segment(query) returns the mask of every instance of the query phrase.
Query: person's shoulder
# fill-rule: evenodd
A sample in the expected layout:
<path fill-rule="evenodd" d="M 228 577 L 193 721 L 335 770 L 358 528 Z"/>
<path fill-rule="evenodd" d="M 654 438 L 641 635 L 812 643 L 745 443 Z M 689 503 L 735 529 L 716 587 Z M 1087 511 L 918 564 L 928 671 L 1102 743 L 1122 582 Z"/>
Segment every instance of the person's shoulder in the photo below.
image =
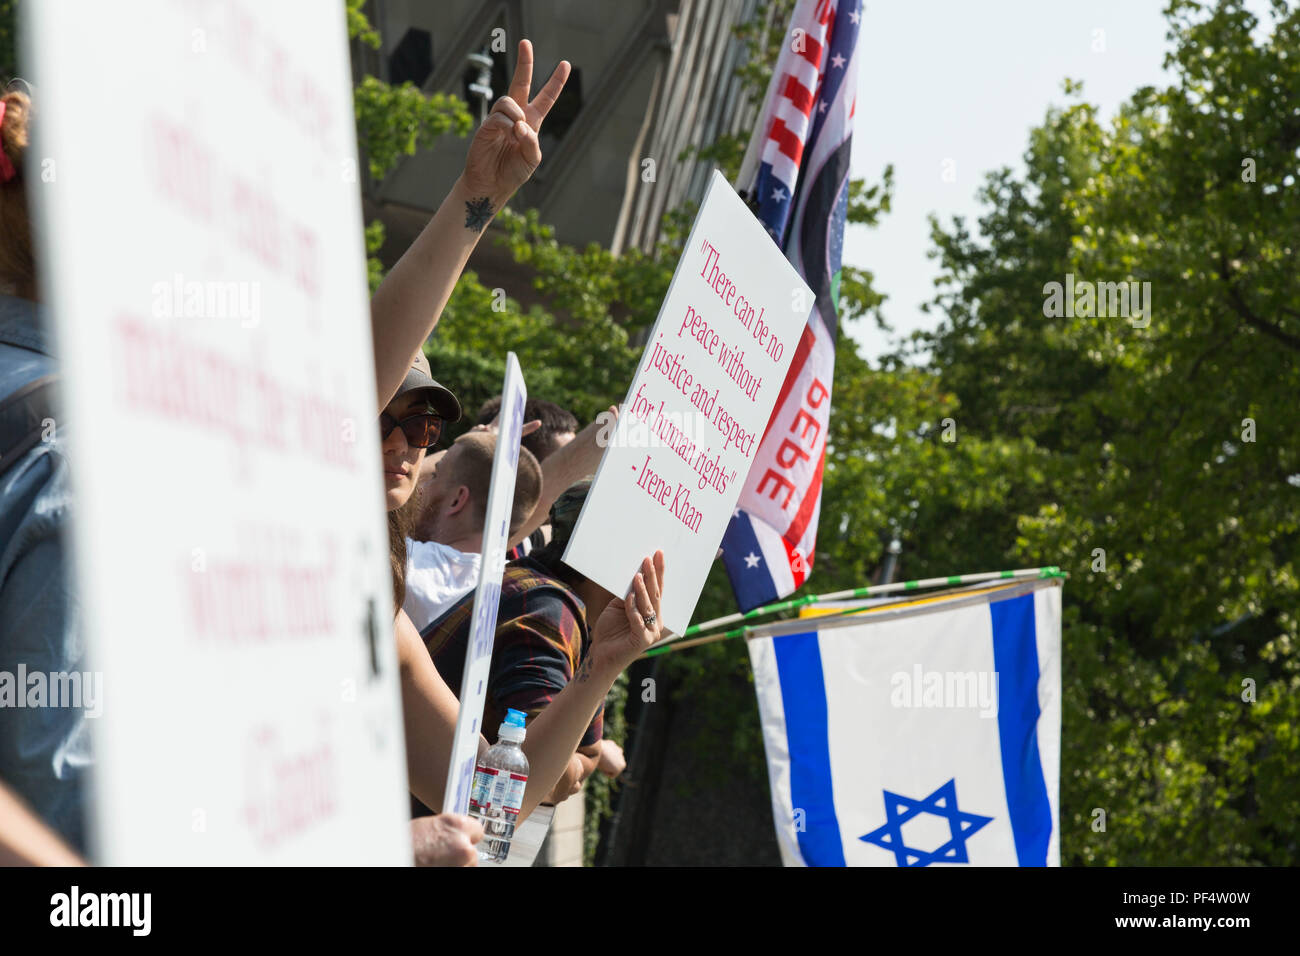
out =
<path fill-rule="evenodd" d="M 531 602 L 565 604 L 581 607 L 581 603 L 576 594 L 568 585 L 554 576 L 542 565 L 529 556 L 507 564 L 502 578 L 502 597 L 526 597 Z"/>
<path fill-rule="evenodd" d="M 502 579 L 502 590 L 520 590 L 552 586 L 560 583 L 545 571 L 535 560 L 528 555 L 508 562 L 505 566 Z"/>
<path fill-rule="evenodd" d="M 585 627 L 585 610 L 582 603 L 568 586 L 536 566 L 529 566 L 527 562 L 518 562 L 507 567 L 507 576 L 512 584 L 509 590 L 503 585 L 499 618 L 499 630 L 506 633 L 522 630 L 540 633 L 552 642 L 576 646 L 582 643 Z"/>
<path fill-rule="evenodd" d="M 455 602 L 430 623 L 420 630 L 420 636 L 429 652 L 435 659 L 447 649 L 466 643 L 473 617 L 475 591 L 471 590 Z"/>
<path fill-rule="evenodd" d="M 26 351 L 39 353 L 50 358 L 54 355 L 49 336 L 45 332 L 48 327 L 45 314 L 37 303 L 11 295 L 0 293 L 0 345 L 15 346 Z"/>

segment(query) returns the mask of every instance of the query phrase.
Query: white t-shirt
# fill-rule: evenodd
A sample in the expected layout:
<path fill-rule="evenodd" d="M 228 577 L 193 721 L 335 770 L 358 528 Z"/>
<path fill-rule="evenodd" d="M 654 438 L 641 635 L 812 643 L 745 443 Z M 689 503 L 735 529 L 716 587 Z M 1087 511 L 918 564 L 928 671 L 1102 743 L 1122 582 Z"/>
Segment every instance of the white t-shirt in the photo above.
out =
<path fill-rule="evenodd" d="M 477 585 L 482 554 L 464 552 L 436 542 L 420 542 L 407 538 L 406 595 L 403 608 L 417 629 L 422 631 Z"/>

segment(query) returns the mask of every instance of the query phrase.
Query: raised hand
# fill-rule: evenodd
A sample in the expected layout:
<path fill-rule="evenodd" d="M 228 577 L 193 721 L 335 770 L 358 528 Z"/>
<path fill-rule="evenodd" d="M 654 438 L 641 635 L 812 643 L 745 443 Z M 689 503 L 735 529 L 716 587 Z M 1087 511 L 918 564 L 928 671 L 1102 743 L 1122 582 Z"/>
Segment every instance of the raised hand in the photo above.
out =
<path fill-rule="evenodd" d="M 626 598 L 616 598 L 610 601 L 598 619 L 592 633 L 592 654 L 607 655 L 625 667 L 662 637 L 662 623 L 660 617 L 664 570 L 663 551 L 656 551 L 653 560 L 648 557 L 644 559 Z"/>
<path fill-rule="evenodd" d="M 472 427 L 469 431 L 482 431 L 491 433 L 494 436 L 499 433 L 499 423 L 500 413 L 489 423 L 483 424 L 478 424 Z M 533 419 L 522 424 L 520 434 L 521 438 L 529 435 L 541 428 L 543 422 L 539 419 Z"/>
<path fill-rule="evenodd" d="M 515 72 L 507 95 L 497 100 L 472 141 L 462 179 L 472 198 L 466 205 L 466 227 L 479 232 L 518 188 L 529 179 L 540 163 L 542 156 L 537 134 L 546 115 L 554 105 L 569 75 L 570 63 L 562 60 L 535 98 L 529 100 L 533 68 L 533 52 L 530 40 L 520 40 Z"/>

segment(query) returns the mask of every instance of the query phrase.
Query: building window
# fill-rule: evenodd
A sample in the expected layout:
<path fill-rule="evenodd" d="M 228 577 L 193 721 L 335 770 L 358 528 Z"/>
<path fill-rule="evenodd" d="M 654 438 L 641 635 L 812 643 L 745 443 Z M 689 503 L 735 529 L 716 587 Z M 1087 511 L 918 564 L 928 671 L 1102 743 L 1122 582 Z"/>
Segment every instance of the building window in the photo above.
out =
<path fill-rule="evenodd" d="M 389 56 L 389 81 L 396 86 L 409 81 L 421 89 L 433 71 L 433 47 L 431 33 L 422 29 L 412 28 L 407 30 Z"/>
<path fill-rule="evenodd" d="M 562 139 L 579 114 L 583 103 L 582 86 L 582 72 L 580 68 L 573 66 L 566 84 L 557 101 L 545 120 L 542 131 L 556 141 Z M 549 78 L 550 72 L 542 74 L 542 79 Z"/>

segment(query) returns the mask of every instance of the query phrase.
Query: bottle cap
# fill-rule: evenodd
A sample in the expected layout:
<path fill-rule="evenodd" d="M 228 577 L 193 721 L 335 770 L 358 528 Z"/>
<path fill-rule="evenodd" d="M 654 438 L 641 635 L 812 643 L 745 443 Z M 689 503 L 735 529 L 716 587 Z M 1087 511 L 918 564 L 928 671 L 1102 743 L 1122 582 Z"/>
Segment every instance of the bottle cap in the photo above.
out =
<path fill-rule="evenodd" d="M 507 713 L 505 720 L 500 726 L 498 733 L 498 739 L 521 743 L 525 738 L 526 731 L 525 727 L 527 714 L 511 707 Z"/>

